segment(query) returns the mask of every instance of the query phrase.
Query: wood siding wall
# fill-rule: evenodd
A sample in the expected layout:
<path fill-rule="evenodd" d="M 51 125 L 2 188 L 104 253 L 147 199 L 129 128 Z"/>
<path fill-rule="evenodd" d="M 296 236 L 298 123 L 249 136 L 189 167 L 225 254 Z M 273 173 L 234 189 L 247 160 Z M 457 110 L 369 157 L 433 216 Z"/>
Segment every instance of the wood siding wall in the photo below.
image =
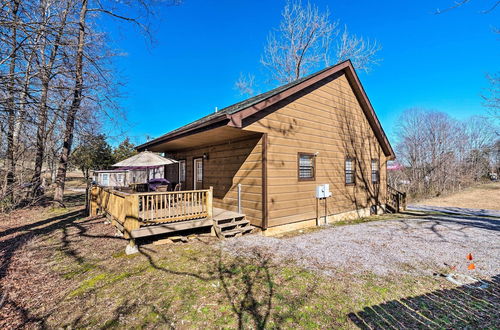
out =
<path fill-rule="evenodd" d="M 301 96 L 288 101 L 281 108 L 256 121 L 249 123 L 244 129 L 268 134 L 267 164 L 268 190 L 268 211 L 270 227 L 303 220 L 314 219 L 316 215 L 315 187 L 319 184 L 329 183 L 332 197 L 328 198 L 327 205 L 329 215 L 367 207 L 379 202 L 384 204 L 386 191 L 386 158 L 345 75 L 340 75 L 303 92 Z M 297 157 L 299 152 L 310 153 L 318 153 L 316 160 L 316 177 L 314 181 L 298 181 Z M 356 185 L 345 185 L 344 171 L 345 159 L 349 156 L 356 159 Z M 380 184 L 374 186 L 371 182 L 371 159 L 378 159 L 380 166 Z M 320 215 L 324 215 L 324 200 L 320 207 Z M 259 186 L 254 192 L 261 191 Z M 254 203 L 258 203 L 256 195 Z"/>
<path fill-rule="evenodd" d="M 222 144 L 202 147 L 185 151 L 169 153 L 174 159 L 186 159 L 186 180 L 183 189 L 193 189 L 194 167 L 194 159 L 199 158 L 206 154 L 209 158 L 203 161 L 203 190 L 213 186 L 213 206 L 237 212 L 237 186 L 241 183 L 241 195 L 242 212 L 252 224 L 258 226 L 262 226 L 262 138 L 260 134 L 249 139 L 232 141 Z M 167 175 L 174 172 L 167 169 Z"/>

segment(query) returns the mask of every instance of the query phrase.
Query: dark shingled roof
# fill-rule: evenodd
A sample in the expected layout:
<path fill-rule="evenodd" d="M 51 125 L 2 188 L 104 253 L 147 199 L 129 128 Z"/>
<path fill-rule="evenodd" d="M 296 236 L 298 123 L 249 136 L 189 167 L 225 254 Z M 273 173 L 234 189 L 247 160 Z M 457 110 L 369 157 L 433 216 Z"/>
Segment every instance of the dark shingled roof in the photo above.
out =
<path fill-rule="evenodd" d="M 230 115 L 259 103 L 284 91 L 290 88 L 292 88 L 304 81 L 323 72 L 328 70 L 333 67 L 340 64 L 341 63 L 331 66 L 294 81 L 258 95 L 249 98 L 224 108 L 218 111 L 205 116 L 188 124 L 171 131 L 144 144 L 148 144 L 174 134 L 202 124 L 218 117 L 225 117 L 226 115 Z"/>
<path fill-rule="evenodd" d="M 329 67 L 269 91 L 224 108 L 217 112 L 212 113 L 186 125 L 165 134 L 153 140 L 136 147 L 139 150 L 145 150 L 149 147 L 169 140 L 178 138 L 187 134 L 191 134 L 208 127 L 216 127 L 227 120 L 227 125 L 241 128 L 243 118 L 250 116 L 263 109 L 271 105 L 276 96 L 280 96 L 287 97 L 313 83 L 321 80 L 337 72 L 345 70 L 346 75 L 350 82 L 354 92 L 359 96 L 359 100 L 364 112 L 382 147 L 385 154 L 393 158 L 395 157 L 394 152 L 367 96 L 362 86 L 350 61 L 345 61 Z"/>

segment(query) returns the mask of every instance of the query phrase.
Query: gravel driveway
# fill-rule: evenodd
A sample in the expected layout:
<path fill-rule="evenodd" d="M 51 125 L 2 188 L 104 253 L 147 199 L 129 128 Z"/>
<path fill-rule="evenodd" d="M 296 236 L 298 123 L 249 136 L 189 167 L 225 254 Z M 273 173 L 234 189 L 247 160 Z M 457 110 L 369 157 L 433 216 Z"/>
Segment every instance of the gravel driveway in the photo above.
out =
<path fill-rule="evenodd" d="M 472 253 L 476 267 L 474 274 L 481 277 L 490 277 L 500 273 L 500 217 L 484 216 L 475 216 L 468 212 L 467 214 L 431 215 L 416 214 L 404 219 L 385 220 L 335 227 L 329 227 L 310 233 L 287 238 L 278 238 L 250 235 L 227 240 L 222 243 L 223 249 L 229 253 L 249 256 L 258 251 L 283 262 L 290 261 L 312 270 L 320 271 L 330 276 L 339 273 L 357 273 L 370 272 L 380 275 L 408 273 L 419 274 L 430 274 L 441 271 L 451 266 L 455 266 L 457 272 L 468 273 L 466 255 Z"/>

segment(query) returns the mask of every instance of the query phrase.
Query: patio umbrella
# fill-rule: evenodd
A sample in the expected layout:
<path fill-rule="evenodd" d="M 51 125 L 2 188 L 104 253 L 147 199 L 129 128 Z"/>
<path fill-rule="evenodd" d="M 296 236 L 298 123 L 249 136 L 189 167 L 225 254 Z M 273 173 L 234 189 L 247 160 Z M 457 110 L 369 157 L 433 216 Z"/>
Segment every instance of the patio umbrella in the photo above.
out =
<path fill-rule="evenodd" d="M 124 169 L 128 169 L 132 170 L 139 169 L 145 169 L 147 173 L 147 180 L 149 183 L 150 174 L 148 169 L 156 169 L 166 165 L 178 163 L 178 161 L 170 158 L 166 158 L 159 155 L 155 153 L 148 151 L 143 151 L 133 156 L 119 162 L 111 166 L 118 167 Z"/>
<path fill-rule="evenodd" d="M 133 156 L 119 162 L 111 166 L 114 167 L 129 168 L 153 168 L 171 164 L 178 163 L 176 160 L 169 158 L 162 157 L 155 153 L 148 151 L 143 151 Z"/>

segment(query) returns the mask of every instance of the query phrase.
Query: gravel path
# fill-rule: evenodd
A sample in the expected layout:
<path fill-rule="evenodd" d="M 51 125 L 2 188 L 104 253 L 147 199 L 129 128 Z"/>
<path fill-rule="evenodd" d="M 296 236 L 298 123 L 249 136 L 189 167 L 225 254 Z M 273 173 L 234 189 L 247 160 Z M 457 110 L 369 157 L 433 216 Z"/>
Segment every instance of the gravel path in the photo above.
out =
<path fill-rule="evenodd" d="M 379 275 L 399 274 L 403 273 L 428 274 L 442 271 L 450 266 L 455 266 L 457 272 L 468 273 L 466 255 L 472 252 L 476 267 L 475 276 L 490 277 L 500 273 L 500 218 L 449 214 L 451 215 L 420 215 L 407 219 L 384 220 L 337 227 L 330 227 L 310 233 L 287 238 L 278 238 L 250 235 L 228 240 L 222 242 L 223 249 L 230 253 L 240 255 L 252 255 L 255 250 L 281 261 L 292 261 L 308 269 L 319 271 L 331 275 L 338 273 L 355 273 L 372 272 Z"/>
<path fill-rule="evenodd" d="M 440 207 L 418 204 L 415 205 L 409 205 L 408 208 L 410 210 L 437 212 L 439 212 L 462 215 L 484 216 L 491 217 L 496 217 L 500 218 L 500 210 L 478 209 L 472 208 L 450 207 Z"/>

